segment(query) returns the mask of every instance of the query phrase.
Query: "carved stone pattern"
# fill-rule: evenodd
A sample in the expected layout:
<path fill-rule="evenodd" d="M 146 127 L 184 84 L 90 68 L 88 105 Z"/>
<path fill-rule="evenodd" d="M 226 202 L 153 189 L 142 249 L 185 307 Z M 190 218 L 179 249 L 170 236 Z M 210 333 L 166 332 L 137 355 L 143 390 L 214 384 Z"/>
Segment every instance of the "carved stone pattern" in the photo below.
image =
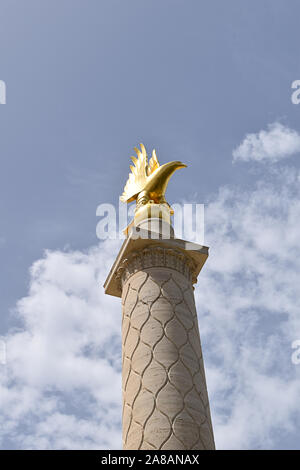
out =
<path fill-rule="evenodd" d="M 117 272 L 117 277 L 120 281 L 120 290 L 123 283 L 133 274 L 145 268 L 154 267 L 168 267 L 182 273 L 187 279 L 191 280 L 192 284 L 197 283 L 197 278 L 195 272 L 195 265 L 192 259 L 179 250 L 166 248 L 158 246 L 153 246 L 136 252 L 131 252 L 128 257 L 123 260 Z"/>
<path fill-rule="evenodd" d="M 135 259 L 137 272 L 125 277 L 122 296 L 123 315 L 122 326 L 122 354 L 123 366 L 122 370 L 123 392 L 123 449 L 167 449 L 174 450 L 193 449 L 197 450 L 214 449 L 214 442 L 207 390 L 193 290 L 191 280 L 171 267 L 144 267 L 141 271 L 140 257 Z M 156 251 L 156 262 L 161 263 L 165 253 Z M 144 249 L 142 262 L 146 264 L 146 257 L 152 255 Z M 150 266 L 154 266 L 152 257 Z"/>

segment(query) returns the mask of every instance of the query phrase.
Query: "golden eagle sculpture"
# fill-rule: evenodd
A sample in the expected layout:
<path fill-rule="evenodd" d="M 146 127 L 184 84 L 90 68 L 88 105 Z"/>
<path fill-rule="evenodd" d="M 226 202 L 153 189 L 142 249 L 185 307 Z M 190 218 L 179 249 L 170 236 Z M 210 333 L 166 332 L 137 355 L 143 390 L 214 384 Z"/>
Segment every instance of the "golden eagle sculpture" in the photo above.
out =
<path fill-rule="evenodd" d="M 178 169 L 187 167 L 186 165 L 179 161 L 174 161 L 161 165 L 159 163 L 154 149 L 148 164 L 148 158 L 146 150 L 143 144 L 140 144 L 141 150 L 135 147 L 134 149 L 138 157 L 131 157 L 134 164 L 130 166 L 131 172 L 124 188 L 124 192 L 120 198 L 121 202 L 130 202 L 136 200 L 137 204 L 137 208 L 142 205 L 149 203 L 162 204 L 168 204 L 165 199 L 165 192 L 170 178 L 174 172 Z"/>

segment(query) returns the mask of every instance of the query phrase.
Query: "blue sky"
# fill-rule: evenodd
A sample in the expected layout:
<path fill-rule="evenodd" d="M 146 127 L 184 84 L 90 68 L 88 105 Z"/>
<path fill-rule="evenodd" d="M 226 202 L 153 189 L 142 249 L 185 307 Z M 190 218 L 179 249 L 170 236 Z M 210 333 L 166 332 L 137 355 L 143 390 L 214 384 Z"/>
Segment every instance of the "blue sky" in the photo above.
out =
<path fill-rule="evenodd" d="M 103 281 L 118 250 L 118 242 L 99 243 L 96 237 L 96 209 L 99 203 L 117 204 L 126 179 L 132 147 L 142 141 L 150 151 L 154 146 L 161 162 L 180 159 L 189 165 L 168 184 L 168 202 L 192 201 L 206 204 L 206 237 L 211 256 L 199 280 L 196 296 L 217 446 L 221 448 L 297 448 L 300 423 L 298 408 L 300 366 L 291 363 L 291 342 L 300 338 L 298 286 L 299 272 L 299 161 L 300 105 L 291 104 L 291 83 L 300 78 L 299 45 L 299 3 L 295 1 L 176 1 L 54 0 L 0 1 L 0 77 L 7 85 L 7 104 L 0 106 L 1 139 L 0 206 L 0 243 L 1 263 L 0 334 L 7 344 L 7 365 L 0 365 L 2 426 L 0 446 L 24 448 L 120 447 L 120 302 L 104 296 L 99 284 Z"/>

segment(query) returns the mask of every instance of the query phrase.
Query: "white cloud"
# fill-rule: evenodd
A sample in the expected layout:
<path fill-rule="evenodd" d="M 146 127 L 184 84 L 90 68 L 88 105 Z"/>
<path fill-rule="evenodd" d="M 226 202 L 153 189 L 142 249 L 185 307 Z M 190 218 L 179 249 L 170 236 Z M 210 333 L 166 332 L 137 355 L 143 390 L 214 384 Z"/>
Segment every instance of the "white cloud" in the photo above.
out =
<path fill-rule="evenodd" d="M 22 329 L 10 332 L 6 337 L 7 365 L 0 368 L 0 419 L 3 423 L 1 435 L 2 441 L 1 447 L 34 448 L 120 448 L 121 406 L 121 388 L 120 371 L 121 367 L 120 330 L 121 314 L 118 300 L 104 295 L 102 284 L 118 250 L 119 242 L 110 242 L 92 248 L 86 252 L 46 252 L 44 258 L 35 262 L 31 269 L 31 283 L 28 296 L 19 301 L 15 313 L 23 323 Z"/>
<path fill-rule="evenodd" d="M 195 290 L 217 447 L 238 449 L 273 448 L 282 444 L 282 436 L 288 435 L 291 439 L 299 434 L 299 418 L 300 368 L 291 363 L 291 342 L 300 338 L 300 300 L 299 293 L 300 251 L 300 189 L 298 172 L 291 169 L 279 172 L 273 171 L 270 182 L 260 181 L 252 191 L 243 191 L 236 188 L 223 188 L 210 203 L 206 211 L 206 228 L 207 242 L 210 246 L 210 256 L 200 276 L 198 285 Z M 73 252 L 47 251 L 43 259 L 37 261 L 31 268 L 31 283 L 28 296 L 20 300 L 15 313 L 22 323 L 19 329 L 11 331 L 6 337 L 7 347 L 7 366 L 0 366 L 0 411 L 1 447 L 32 448 L 121 448 L 121 340 L 120 336 L 121 316 L 120 300 L 104 295 L 102 285 L 120 245 L 110 240 L 85 252 Z"/>
<path fill-rule="evenodd" d="M 300 390 L 300 368 L 291 363 L 291 342 L 300 337 L 300 308 L 299 285 L 300 257 L 300 198 L 299 175 L 295 169 L 281 174 L 274 172 L 272 183 L 260 182 L 254 190 L 246 192 L 230 188 L 222 189 L 216 198 L 210 204 L 206 214 L 207 241 L 211 248 L 210 257 L 200 277 L 196 295 L 207 370 L 209 389 L 215 427 L 216 441 L 219 448 L 245 449 L 250 448 L 275 448 L 281 444 L 282 436 L 289 432 L 290 446 L 296 446 L 300 415 L 298 401 Z"/>
<path fill-rule="evenodd" d="M 233 161 L 255 161 L 259 162 L 264 161 L 275 162 L 300 152 L 300 134 L 296 131 L 285 126 L 278 122 L 269 124 L 267 130 L 261 130 L 260 132 L 247 134 L 243 141 L 233 152 Z"/>

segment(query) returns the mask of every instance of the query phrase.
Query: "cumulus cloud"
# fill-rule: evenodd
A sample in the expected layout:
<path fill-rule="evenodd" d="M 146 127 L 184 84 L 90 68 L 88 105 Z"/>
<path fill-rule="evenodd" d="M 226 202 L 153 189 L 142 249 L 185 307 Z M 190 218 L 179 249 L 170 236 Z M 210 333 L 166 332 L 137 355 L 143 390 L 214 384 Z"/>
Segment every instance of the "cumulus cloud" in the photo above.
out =
<path fill-rule="evenodd" d="M 260 132 L 247 134 L 243 141 L 233 152 L 233 161 L 255 161 L 260 162 L 264 161 L 275 162 L 283 159 L 300 152 L 300 135 L 297 131 L 285 126 L 278 122 L 269 124 L 267 130 L 261 130 Z"/>
<path fill-rule="evenodd" d="M 254 449 L 282 447 L 283 435 L 291 439 L 299 433 L 299 418 L 300 368 L 291 363 L 291 342 L 300 338 L 300 302 L 299 293 L 300 251 L 300 191 L 298 170 L 290 169 L 279 172 L 272 170 L 272 177 L 261 181 L 250 191 L 232 187 L 222 188 L 210 202 L 206 211 L 206 236 L 210 249 L 210 256 L 200 276 L 195 290 L 216 442 L 218 449 Z M 20 322 L 19 328 L 11 331 L 5 337 L 7 348 L 7 366 L 0 366 L 0 444 L 2 448 L 69 449 L 121 448 L 121 308 L 119 299 L 103 295 L 102 285 L 119 248 L 119 243 L 109 240 L 84 252 L 47 251 L 43 258 L 35 262 L 31 269 L 31 282 L 28 295 L 18 302 L 15 313 Z"/>
<path fill-rule="evenodd" d="M 207 242 L 211 247 L 210 257 L 199 279 L 199 285 L 195 291 L 208 377 L 208 382 L 218 448 L 245 449 L 277 448 L 282 446 L 282 436 L 289 436 L 289 446 L 296 446 L 300 415 L 297 398 L 300 392 L 300 368 L 291 363 L 291 342 L 300 337 L 299 259 L 300 215 L 300 202 L 299 173 L 295 170 L 273 173 L 272 182 L 260 181 L 254 190 L 245 192 L 231 188 L 223 188 L 210 204 L 206 213 Z"/>
<path fill-rule="evenodd" d="M 11 332 L 5 337 L 7 365 L 0 367 L 0 412 L 2 448 L 120 448 L 121 406 L 121 351 L 120 328 L 121 314 L 118 300 L 103 295 L 102 284 L 118 250 L 119 242 L 110 241 L 97 247 L 93 247 L 85 253 L 75 252 L 47 251 L 44 258 L 35 262 L 31 268 L 31 283 L 28 295 L 18 302 L 15 313 L 21 322 L 20 329 Z"/>

